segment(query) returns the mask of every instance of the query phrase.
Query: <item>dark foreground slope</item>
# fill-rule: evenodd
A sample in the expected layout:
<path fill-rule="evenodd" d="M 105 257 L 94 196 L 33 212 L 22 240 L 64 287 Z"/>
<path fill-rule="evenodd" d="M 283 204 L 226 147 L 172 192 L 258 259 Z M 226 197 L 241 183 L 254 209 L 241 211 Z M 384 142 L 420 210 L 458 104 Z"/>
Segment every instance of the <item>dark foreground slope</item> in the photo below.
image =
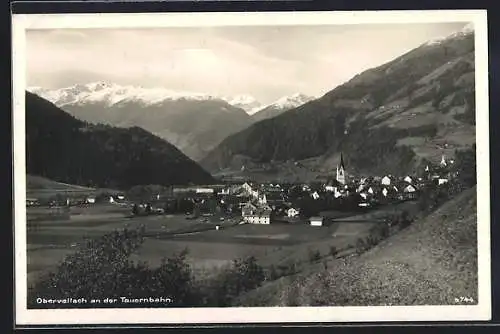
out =
<path fill-rule="evenodd" d="M 334 169 L 342 150 L 349 171 L 369 174 L 390 173 L 397 175 L 409 172 L 418 166 L 423 159 L 438 162 L 442 154 L 453 156 L 454 150 L 469 147 L 475 140 L 475 124 L 474 37 L 472 33 L 462 33 L 450 37 L 439 43 L 423 45 L 386 64 L 359 74 L 346 83 L 334 89 L 322 97 L 276 117 L 258 122 L 244 130 L 227 138 L 201 162 L 203 166 L 214 173 L 226 170 L 238 170 L 242 167 L 264 168 L 267 163 L 276 166 L 291 161 L 299 162 L 308 169 L 329 170 Z M 301 174 L 301 170 L 298 166 L 295 174 Z"/>
<path fill-rule="evenodd" d="M 141 184 L 168 184 L 209 183 L 213 181 L 211 175 L 169 143 L 138 127 L 122 128 L 100 125 L 91 125 L 76 119 L 42 98 L 28 92 L 26 92 L 26 132 L 27 172 L 61 182 L 94 187 L 125 188 Z"/>
<path fill-rule="evenodd" d="M 464 297 L 473 299 L 476 304 L 478 289 L 476 187 L 465 191 L 439 208 L 424 219 L 415 222 L 409 227 L 387 239 L 365 253 L 346 259 L 333 260 L 326 270 L 317 268 L 314 274 L 303 273 L 273 281 L 243 296 L 237 304 L 247 306 L 327 306 L 421 305 L 430 305 L 455 304 L 455 298 Z"/>

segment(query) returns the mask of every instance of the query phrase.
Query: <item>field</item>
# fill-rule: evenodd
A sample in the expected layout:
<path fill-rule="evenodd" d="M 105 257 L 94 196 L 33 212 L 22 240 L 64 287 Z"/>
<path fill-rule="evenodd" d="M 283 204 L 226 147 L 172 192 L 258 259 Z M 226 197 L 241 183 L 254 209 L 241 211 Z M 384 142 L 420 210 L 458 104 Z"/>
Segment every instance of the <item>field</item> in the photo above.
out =
<path fill-rule="evenodd" d="M 320 227 L 315 227 L 304 224 L 275 223 L 268 225 L 260 225 L 240 224 L 240 217 L 226 218 L 223 222 L 216 217 L 189 220 L 185 215 L 167 215 L 136 217 L 130 216 L 130 208 L 109 204 L 99 204 L 91 206 L 73 207 L 61 213 L 45 207 L 28 207 L 27 244 L 28 280 L 30 285 L 40 274 L 51 270 L 70 253 L 75 251 L 88 239 L 99 237 L 107 233 L 125 228 L 133 229 L 144 225 L 146 229 L 146 238 L 142 247 L 132 256 L 133 260 L 146 262 L 151 266 L 158 266 L 163 258 L 171 256 L 187 248 L 189 252 L 188 259 L 194 269 L 202 271 L 230 263 L 234 259 L 254 255 L 263 266 L 287 264 L 293 261 L 298 263 L 307 261 L 311 251 L 317 251 L 326 256 L 332 246 L 340 250 L 344 250 L 354 245 L 357 239 L 367 234 L 371 226 L 377 223 L 377 213 L 350 217 L 338 217 L 339 221 Z M 382 209 L 379 214 L 385 213 L 388 209 Z M 219 224 L 219 231 L 214 227 Z"/>
<path fill-rule="evenodd" d="M 472 300 L 472 304 L 477 302 L 478 285 L 477 248 L 477 208 L 476 187 L 463 192 L 442 205 L 434 212 L 413 222 L 410 226 L 384 240 L 366 252 L 359 255 L 340 259 L 330 259 L 326 267 L 319 263 L 314 263 L 302 269 L 300 273 L 266 283 L 261 287 L 248 293 L 235 305 L 254 306 L 291 306 L 300 305 L 323 306 L 329 305 L 348 306 L 427 305 L 453 305 L 457 296 L 466 296 Z"/>

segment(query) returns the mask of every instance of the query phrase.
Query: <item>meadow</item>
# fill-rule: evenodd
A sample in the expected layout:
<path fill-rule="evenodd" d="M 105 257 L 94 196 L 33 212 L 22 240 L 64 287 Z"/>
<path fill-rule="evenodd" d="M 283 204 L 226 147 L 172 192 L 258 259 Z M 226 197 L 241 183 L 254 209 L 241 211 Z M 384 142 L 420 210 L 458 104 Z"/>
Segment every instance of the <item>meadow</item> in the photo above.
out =
<path fill-rule="evenodd" d="M 307 261 L 309 255 L 313 250 L 326 255 L 332 246 L 341 249 L 350 248 L 361 235 L 369 234 L 369 229 L 375 222 L 335 222 L 319 228 L 303 224 L 278 223 L 267 225 L 240 224 L 240 217 L 227 218 L 223 221 L 214 218 L 202 219 L 187 219 L 186 215 L 131 216 L 129 207 L 122 207 L 111 204 L 96 204 L 92 205 L 71 207 L 62 215 L 47 207 L 27 207 L 27 265 L 29 284 L 33 283 L 39 275 L 53 269 L 69 254 L 75 251 L 88 240 L 108 233 L 126 228 L 132 229 L 144 226 L 146 230 L 146 239 L 142 247 L 132 256 L 132 260 L 145 262 L 152 267 L 159 266 L 163 258 L 170 257 L 187 248 L 189 262 L 195 270 L 202 271 L 228 264 L 235 259 L 253 255 L 263 266 L 278 265 L 292 261 L 298 262 Z M 218 224 L 219 230 L 215 228 Z"/>

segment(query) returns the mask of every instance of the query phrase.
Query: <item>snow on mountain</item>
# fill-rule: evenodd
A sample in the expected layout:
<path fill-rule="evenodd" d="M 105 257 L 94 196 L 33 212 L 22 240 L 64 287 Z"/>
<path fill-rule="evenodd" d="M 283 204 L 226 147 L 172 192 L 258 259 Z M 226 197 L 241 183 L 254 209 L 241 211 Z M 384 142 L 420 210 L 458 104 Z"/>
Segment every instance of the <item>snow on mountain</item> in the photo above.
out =
<path fill-rule="evenodd" d="M 27 90 L 40 96 L 60 107 L 67 105 L 82 105 L 94 103 L 104 103 L 109 107 L 119 103 L 132 102 L 138 102 L 148 106 L 157 105 L 169 100 L 171 101 L 180 100 L 223 100 L 235 107 L 243 109 L 247 114 L 252 115 L 269 108 L 282 110 L 295 108 L 315 98 L 299 93 L 283 97 L 268 105 L 264 105 L 252 96 L 243 94 L 234 96 L 219 96 L 201 93 L 181 91 L 176 91 L 163 88 L 146 88 L 138 86 L 126 85 L 120 85 L 104 81 L 99 81 L 85 84 L 76 84 L 72 86 L 53 90 L 40 87 L 29 87 Z"/>
<path fill-rule="evenodd" d="M 469 35 L 474 33 L 474 27 L 473 23 L 468 23 L 460 30 L 449 35 L 432 39 L 423 44 L 425 46 L 433 45 L 442 43 L 442 42 L 453 38 L 457 38 Z"/>
<path fill-rule="evenodd" d="M 213 95 L 201 93 L 175 91 L 162 88 L 147 88 L 129 85 L 123 86 L 103 81 L 84 84 L 77 84 L 69 87 L 51 90 L 38 87 L 29 87 L 27 90 L 40 96 L 60 107 L 70 104 L 75 105 L 81 105 L 89 103 L 103 102 L 109 106 L 115 105 L 120 102 L 139 102 L 145 105 L 152 105 L 159 104 L 168 100 L 211 100 L 220 98 Z"/>
<path fill-rule="evenodd" d="M 288 110 L 293 109 L 302 105 L 317 98 L 300 93 L 296 93 L 292 95 L 286 96 L 280 98 L 274 102 L 263 107 L 252 115 L 253 119 L 257 121 L 265 119 L 274 117 Z"/>
<path fill-rule="evenodd" d="M 251 115 L 262 109 L 263 105 L 252 96 L 248 95 L 236 95 L 238 96 L 230 97 L 224 97 L 223 100 L 236 107 L 240 108 L 244 110 L 250 115 Z"/>
<path fill-rule="evenodd" d="M 314 99 L 315 99 L 315 97 L 304 95 L 306 94 L 297 93 L 292 95 L 283 97 L 265 107 L 270 107 L 272 106 L 276 108 L 283 109 L 290 109 L 295 108 L 308 102 Z"/>

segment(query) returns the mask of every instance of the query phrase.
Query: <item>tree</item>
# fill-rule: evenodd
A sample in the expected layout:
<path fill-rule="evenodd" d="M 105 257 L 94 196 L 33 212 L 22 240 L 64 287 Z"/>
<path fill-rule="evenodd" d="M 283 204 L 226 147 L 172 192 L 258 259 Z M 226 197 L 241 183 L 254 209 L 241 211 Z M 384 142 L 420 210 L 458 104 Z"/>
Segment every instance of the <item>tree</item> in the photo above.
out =
<path fill-rule="evenodd" d="M 235 259 L 230 266 L 224 269 L 217 275 L 212 280 L 204 289 L 203 298 L 205 298 L 204 305 L 211 306 L 220 306 L 218 307 L 230 306 L 233 301 L 240 295 L 245 292 L 255 289 L 263 283 L 266 278 L 264 270 L 257 262 L 256 258 L 252 256 L 244 259 Z"/>
<path fill-rule="evenodd" d="M 161 266 L 155 269 L 150 269 L 146 263 L 134 263 L 129 260 L 129 256 L 142 244 L 145 229 L 142 225 L 138 230 L 125 230 L 108 234 L 99 239 L 89 241 L 85 247 L 74 254 L 68 256 L 58 268 L 37 283 L 29 292 L 29 305 L 34 305 L 36 298 L 41 297 L 59 299 L 76 296 L 91 299 L 98 299 L 128 297 L 136 298 L 156 296 L 169 297 L 173 302 L 168 306 L 194 306 L 199 305 L 201 299 L 194 283 L 191 269 L 187 261 L 187 249 L 182 252 L 162 261 Z M 47 307 L 57 307 L 52 304 L 48 304 Z M 98 303 L 91 307 L 99 307 Z"/>
<path fill-rule="evenodd" d="M 473 186 L 477 183 L 476 156 L 476 145 L 474 144 L 471 149 L 463 150 L 456 152 L 456 157 L 455 170 L 458 174 L 458 180 L 464 187 L 469 188 Z"/>
<path fill-rule="evenodd" d="M 91 240 L 80 250 L 66 257 L 56 270 L 43 277 L 30 291 L 29 304 L 34 304 L 36 297 L 47 297 L 58 299 L 77 296 L 88 298 L 106 298 L 120 295 L 122 289 L 134 289 L 133 281 L 126 280 L 131 272 L 140 273 L 144 269 L 129 262 L 128 257 L 143 243 L 143 233 L 139 230 L 125 230 L 120 232 L 116 231 L 95 240 Z"/>
<path fill-rule="evenodd" d="M 132 210 L 132 214 L 134 215 L 138 215 L 139 214 L 139 210 L 138 205 L 134 203 Z"/>

